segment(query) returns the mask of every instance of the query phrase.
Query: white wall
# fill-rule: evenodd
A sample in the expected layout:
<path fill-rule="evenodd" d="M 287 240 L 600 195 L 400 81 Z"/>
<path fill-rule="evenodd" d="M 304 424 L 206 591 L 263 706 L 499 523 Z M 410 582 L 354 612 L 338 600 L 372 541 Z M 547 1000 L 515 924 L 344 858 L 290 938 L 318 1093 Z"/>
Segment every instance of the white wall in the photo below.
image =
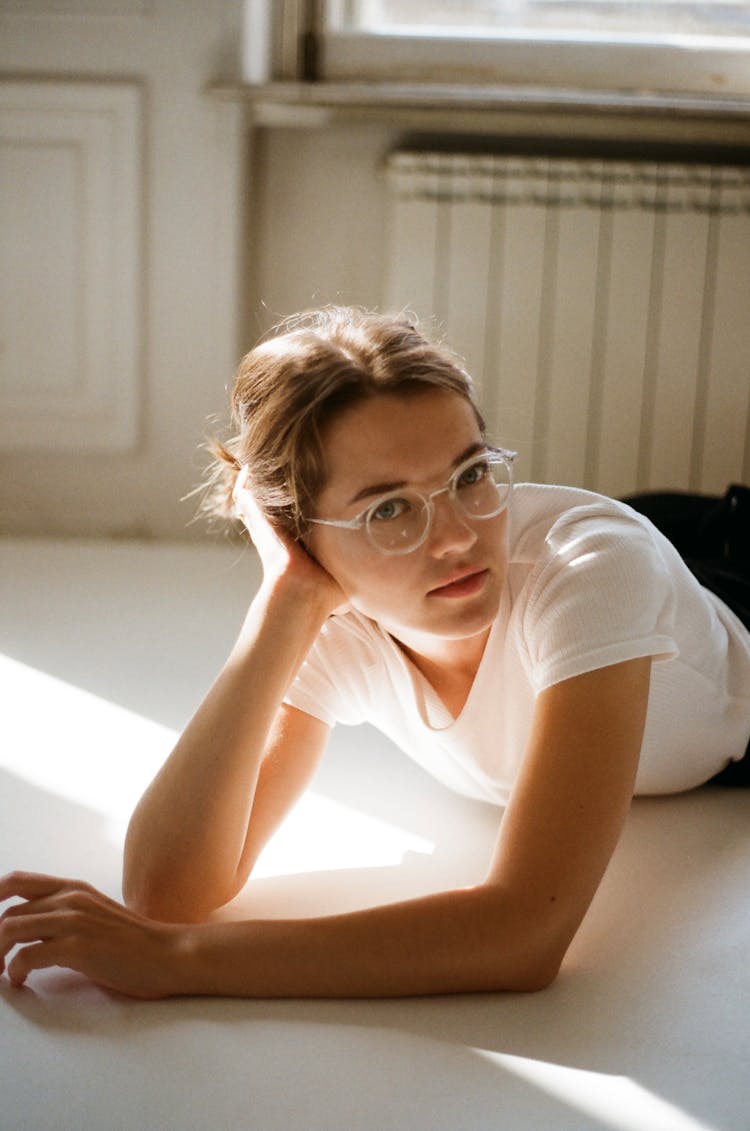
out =
<path fill-rule="evenodd" d="M 30 287 L 39 279 L 39 302 L 22 301 L 19 314 L 0 310 L 0 503 L 0 532 L 206 538 L 204 524 L 189 525 L 196 504 L 179 500 L 198 482 L 204 458 L 198 449 L 211 414 L 226 414 L 226 389 L 240 355 L 278 318 L 308 306 L 336 301 L 379 306 L 383 295 L 385 193 L 381 161 L 413 125 L 338 120 L 327 128 L 289 127 L 251 129 L 246 106 L 208 93 L 208 84 L 238 77 L 243 0 L 0 0 L 0 159 L 11 128 L 3 110 L 2 89 L 31 92 L 46 80 L 74 91 L 114 88 L 135 92 L 134 194 L 135 236 L 127 237 L 128 219 L 110 205 L 93 225 L 84 174 L 75 192 L 56 181 L 55 168 L 74 168 L 52 145 L 56 129 L 45 120 L 46 144 L 39 153 L 45 188 L 34 193 L 35 212 L 24 210 L 24 189 L 10 179 L 14 229 L 0 240 L 5 291 L 19 305 L 9 261 Z M 94 241 L 102 256 L 75 287 L 75 298 L 57 303 L 79 328 L 86 316 L 100 330 L 110 317 L 124 341 L 110 369 L 102 336 L 86 360 L 97 380 L 75 389 L 75 334 L 67 342 L 66 365 L 51 384 L 58 401 L 65 388 L 92 410 L 90 428 L 84 413 L 73 426 L 61 410 L 57 426 L 49 372 L 55 343 L 40 342 L 41 328 L 49 325 L 42 299 L 53 306 L 77 277 L 69 252 L 74 220 L 90 235 L 114 224 L 120 236 Z M 105 284 L 117 238 L 131 245 L 123 276 L 132 271 L 133 325 Z M 93 179 L 107 175 L 107 149 L 85 141 L 79 149 Z M 116 391 L 114 426 L 97 398 L 102 388 Z M 12 148 L 12 165 L 31 177 L 32 163 Z M 49 240 L 37 218 L 44 214 L 44 194 L 49 195 Z M 27 415 L 22 428 L 14 423 L 20 410 Z M 61 269 L 50 271 L 53 251 Z"/>
<path fill-rule="evenodd" d="M 75 293 L 56 332 L 68 352 L 93 348 L 85 337 L 66 336 L 66 321 L 83 322 L 93 307 L 95 326 L 112 316 L 114 336 L 129 319 L 115 291 L 102 299 L 109 273 L 133 274 L 136 316 L 123 336 L 131 359 L 104 379 L 128 385 L 123 404 L 136 397 L 136 424 L 111 431 L 94 393 L 74 427 L 61 411 L 58 429 L 50 428 L 48 409 L 56 342 L 40 343 L 40 313 L 26 297 L 17 312 L 0 311 L 4 390 L 15 390 L 27 417 L 22 428 L 10 427 L 8 395 L 0 459 L 0 529 L 13 532 L 198 537 L 203 530 L 187 527 L 194 505 L 178 501 L 195 482 L 201 460 L 195 455 L 207 415 L 223 409 L 224 388 L 240 351 L 239 310 L 240 207 L 246 134 L 240 110 L 205 95 L 209 81 L 232 74 L 238 52 L 241 0 L 0 0 L 0 87 L 7 93 L 12 78 L 14 121 L 0 108 L 0 142 L 15 208 L 14 230 L 3 239 L 5 291 L 12 294 L 11 259 L 15 275 L 38 281 L 39 307 L 68 291 L 67 270 Z M 119 222 L 117 206 L 100 222 L 92 252 L 100 267 L 82 267 L 59 233 L 67 225 L 77 233 L 92 231 L 92 184 L 103 179 L 115 196 L 125 181 L 107 163 L 107 151 L 78 138 L 55 141 L 55 115 L 28 114 L 30 139 L 49 201 L 48 234 L 40 220 L 44 201 L 25 211 L 10 172 L 20 169 L 35 183 L 12 132 L 25 105 L 44 80 L 54 80 L 51 91 L 88 92 L 94 97 L 111 82 L 116 89 L 135 92 L 135 149 L 127 159 L 137 187 L 123 203 L 137 217 L 124 262 L 112 257 L 108 231 Z M 85 116 L 79 108 L 71 129 L 85 135 L 104 128 L 107 112 Z M 69 169 L 78 189 L 65 193 L 55 175 L 56 164 Z M 106 347 L 100 344 L 96 365 L 106 364 Z"/>
<path fill-rule="evenodd" d="M 226 389 L 240 355 L 278 318 L 317 303 L 341 301 L 377 305 L 381 297 L 384 190 L 378 167 L 394 133 L 380 126 L 250 131 L 246 108 L 207 93 L 209 83 L 238 76 L 243 0 L 0 0 L 0 127 L 0 149 L 14 206 L 13 230 L 0 243 L 6 288 L 20 312 L 0 312 L 1 353 L 0 530 L 13 533 L 204 538 L 204 524 L 189 525 L 196 503 L 179 501 L 198 481 L 205 458 L 198 449 L 211 415 L 226 415 Z M 89 181 L 109 177 L 114 190 L 122 181 L 85 141 L 67 163 L 90 163 L 76 193 L 57 178 L 63 102 L 92 101 L 108 86 L 136 95 L 135 152 L 116 155 L 135 185 L 134 228 L 111 206 L 103 217 L 90 207 Z M 51 79 L 53 115 L 29 121 L 29 130 L 44 135 L 34 207 L 26 207 L 27 184 L 18 182 L 17 119 L 3 118 L 3 90 L 17 115 Z M 99 273 L 82 271 L 65 237 L 78 223 L 99 252 Z M 123 271 L 133 273 L 134 324 L 101 282 Z M 97 405 L 97 390 L 76 389 L 76 347 L 112 403 Z M 101 329 L 111 317 L 128 358 L 110 363 Z M 118 222 L 126 265 L 100 234 Z M 95 350 L 81 326 L 88 317 L 100 341 Z M 13 290 L 21 264 L 27 291 Z M 61 341 L 41 339 L 56 322 Z M 74 121 L 73 133 L 89 130 L 80 114 Z M 49 238 L 37 222 L 46 206 Z M 50 273 L 52 251 L 60 268 Z"/>
<path fill-rule="evenodd" d="M 382 160 L 397 136 L 388 127 L 347 125 L 322 129 L 257 130 L 254 153 L 256 195 L 250 239 L 249 305 L 264 330 L 281 316 L 315 305 L 336 302 L 377 306 L 382 302 L 385 214 L 385 185 L 381 174 Z"/>

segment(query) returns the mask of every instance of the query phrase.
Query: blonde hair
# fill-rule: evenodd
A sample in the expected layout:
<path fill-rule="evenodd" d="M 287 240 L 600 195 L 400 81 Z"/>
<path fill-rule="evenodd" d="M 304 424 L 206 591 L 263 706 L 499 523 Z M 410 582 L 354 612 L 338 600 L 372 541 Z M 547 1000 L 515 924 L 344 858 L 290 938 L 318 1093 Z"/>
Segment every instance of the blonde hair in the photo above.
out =
<path fill-rule="evenodd" d="M 211 515 L 233 518 L 232 490 L 241 465 L 250 466 L 249 480 L 255 499 L 270 519 L 298 539 L 306 533 L 318 495 L 327 480 L 323 432 L 336 415 L 346 407 L 382 393 L 407 395 L 433 387 L 454 392 L 471 405 L 483 435 L 486 428 L 474 398 L 472 382 L 460 359 L 443 345 L 430 341 L 415 323 L 404 316 L 388 316 L 357 308 L 335 306 L 304 313 L 285 320 L 249 352 L 239 365 L 231 395 L 232 422 L 236 432 L 227 441 L 213 440 L 207 445 L 215 458 L 206 473 L 201 511 Z"/>

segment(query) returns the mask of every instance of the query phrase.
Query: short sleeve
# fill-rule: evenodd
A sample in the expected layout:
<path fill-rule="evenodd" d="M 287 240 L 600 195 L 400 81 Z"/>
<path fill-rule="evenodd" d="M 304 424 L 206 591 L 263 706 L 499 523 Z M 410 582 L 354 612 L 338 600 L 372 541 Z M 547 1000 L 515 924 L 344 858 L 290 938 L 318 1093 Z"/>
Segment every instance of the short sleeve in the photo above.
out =
<path fill-rule="evenodd" d="M 367 674 L 373 663 L 372 650 L 367 643 L 366 637 L 350 613 L 341 617 L 333 617 L 324 626 L 284 698 L 284 702 L 320 720 L 329 726 L 339 723 L 355 725 L 365 720 L 363 705 L 367 699 Z"/>
<path fill-rule="evenodd" d="M 527 583 L 525 604 L 520 618 L 521 652 L 531 682 L 536 692 L 573 676 L 643 656 L 665 659 L 676 657 L 679 650 L 674 638 L 674 585 L 655 530 L 619 504 L 606 502 L 569 510 L 549 529 L 542 552 Z"/>
<path fill-rule="evenodd" d="M 284 697 L 284 703 L 318 719 L 330 727 L 334 726 L 337 720 L 335 709 L 335 691 L 315 655 L 316 647 L 314 647 Z"/>

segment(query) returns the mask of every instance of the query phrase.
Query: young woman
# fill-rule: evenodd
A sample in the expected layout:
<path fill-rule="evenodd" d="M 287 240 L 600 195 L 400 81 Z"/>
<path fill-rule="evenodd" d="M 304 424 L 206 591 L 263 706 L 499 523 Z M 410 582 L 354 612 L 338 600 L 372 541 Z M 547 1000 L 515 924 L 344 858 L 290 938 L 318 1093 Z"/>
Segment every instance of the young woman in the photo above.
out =
<path fill-rule="evenodd" d="M 577 489 L 523 484 L 511 489 L 514 454 L 490 445 L 466 374 L 457 360 L 403 320 L 338 307 L 299 318 L 254 349 L 241 364 L 232 398 L 238 435 L 218 452 L 210 505 L 240 516 L 261 556 L 264 578 L 218 679 L 134 813 L 125 845 L 124 907 L 83 884 L 17 872 L 0 883 L 0 898 L 21 897 L 3 916 L 0 937 L 11 980 L 20 985 L 31 971 L 53 965 L 71 966 L 103 985 L 142 997 L 188 994 L 262 996 L 367 996 L 540 989 L 553 981 L 617 843 L 633 794 L 685 790 L 710 780 L 731 763 L 747 778 L 750 727 L 750 632 L 729 606 L 697 581 L 669 541 L 629 506 Z M 310 779 L 334 723 L 370 720 L 448 787 L 504 807 L 485 881 L 475 886 L 346 914 L 287 921 L 209 921 L 244 885 L 262 848 Z M 741 588 L 746 562 L 731 566 Z"/>

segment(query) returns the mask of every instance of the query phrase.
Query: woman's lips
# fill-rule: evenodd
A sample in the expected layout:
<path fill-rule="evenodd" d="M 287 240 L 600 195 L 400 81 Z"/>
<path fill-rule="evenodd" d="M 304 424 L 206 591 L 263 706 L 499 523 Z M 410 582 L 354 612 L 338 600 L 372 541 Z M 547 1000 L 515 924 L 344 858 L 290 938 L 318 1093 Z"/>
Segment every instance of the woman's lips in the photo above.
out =
<path fill-rule="evenodd" d="M 485 569 L 468 573 L 450 582 L 432 589 L 428 592 L 428 596 L 455 598 L 470 596 L 480 591 L 486 581 L 489 571 Z"/>

